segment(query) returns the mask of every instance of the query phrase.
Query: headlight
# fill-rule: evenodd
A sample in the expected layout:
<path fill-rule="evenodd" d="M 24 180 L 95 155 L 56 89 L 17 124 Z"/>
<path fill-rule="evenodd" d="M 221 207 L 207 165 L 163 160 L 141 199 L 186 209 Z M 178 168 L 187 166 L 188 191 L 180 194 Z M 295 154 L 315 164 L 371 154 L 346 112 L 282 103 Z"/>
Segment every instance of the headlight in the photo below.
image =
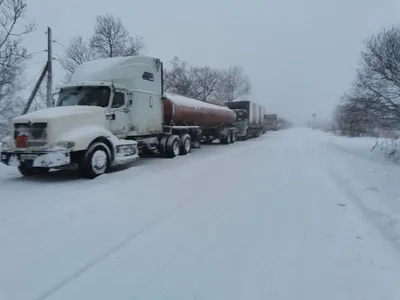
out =
<path fill-rule="evenodd" d="M 137 152 L 137 146 L 133 144 L 131 145 L 121 145 L 117 146 L 117 155 L 122 157 L 127 156 L 135 155 Z"/>
<path fill-rule="evenodd" d="M 11 148 L 11 139 L 8 135 L 8 137 L 4 138 L 1 143 L 1 149 L 6 149 Z"/>
<path fill-rule="evenodd" d="M 75 142 L 69 141 L 60 141 L 55 144 L 59 147 L 65 148 L 70 149 L 68 148 L 73 148 L 75 146 Z"/>
<path fill-rule="evenodd" d="M 9 142 L 3 141 L 1 143 L 1 149 L 7 149 L 11 146 L 7 143 Z"/>

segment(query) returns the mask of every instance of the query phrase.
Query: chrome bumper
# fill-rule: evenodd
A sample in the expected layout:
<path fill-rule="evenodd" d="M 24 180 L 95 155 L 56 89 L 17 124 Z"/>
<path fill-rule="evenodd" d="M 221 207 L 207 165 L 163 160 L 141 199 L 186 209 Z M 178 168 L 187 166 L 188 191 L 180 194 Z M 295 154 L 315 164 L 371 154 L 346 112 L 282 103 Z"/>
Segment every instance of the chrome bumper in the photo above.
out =
<path fill-rule="evenodd" d="M 71 159 L 70 152 L 62 150 L 54 151 L 41 151 L 39 152 L 25 151 L 3 150 L 0 155 L 1 161 L 3 163 L 10 166 L 18 166 L 22 165 L 29 167 L 41 167 L 48 168 L 64 166 L 71 164 Z"/>

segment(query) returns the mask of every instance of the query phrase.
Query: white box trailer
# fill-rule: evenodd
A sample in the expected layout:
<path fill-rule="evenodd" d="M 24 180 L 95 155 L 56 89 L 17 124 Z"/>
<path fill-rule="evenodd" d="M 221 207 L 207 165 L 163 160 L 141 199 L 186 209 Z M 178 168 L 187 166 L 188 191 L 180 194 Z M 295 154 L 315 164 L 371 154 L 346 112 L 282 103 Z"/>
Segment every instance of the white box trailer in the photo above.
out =
<path fill-rule="evenodd" d="M 245 100 L 247 101 L 239 101 L 227 102 L 226 106 L 234 111 L 237 115 L 237 119 L 234 126 L 238 128 L 237 138 L 246 140 L 251 137 L 258 137 L 263 134 L 264 130 L 264 115 L 266 110 L 264 106 L 255 102 Z"/>

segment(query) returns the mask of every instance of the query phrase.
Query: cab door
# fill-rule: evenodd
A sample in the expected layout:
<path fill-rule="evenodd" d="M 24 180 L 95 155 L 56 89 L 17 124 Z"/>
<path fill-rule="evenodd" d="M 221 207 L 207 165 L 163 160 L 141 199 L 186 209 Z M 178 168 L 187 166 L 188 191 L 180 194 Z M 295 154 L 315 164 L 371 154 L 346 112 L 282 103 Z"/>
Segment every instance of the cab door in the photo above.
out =
<path fill-rule="evenodd" d="M 115 135 L 122 138 L 126 137 L 129 130 L 130 116 L 130 112 L 129 105 L 126 92 L 121 90 L 114 90 L 113 96 L 111 105 L 109 113 L 107 114 L 107 118 L 110 122 L 110 131 Z"/>

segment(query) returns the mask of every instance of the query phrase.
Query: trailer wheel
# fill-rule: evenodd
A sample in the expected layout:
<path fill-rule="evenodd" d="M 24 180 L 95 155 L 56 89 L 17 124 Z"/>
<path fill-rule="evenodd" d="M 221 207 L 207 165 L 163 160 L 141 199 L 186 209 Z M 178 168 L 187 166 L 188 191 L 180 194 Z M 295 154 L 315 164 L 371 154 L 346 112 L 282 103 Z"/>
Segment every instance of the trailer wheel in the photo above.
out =
<path fill-rule="evenodd" d="M 176 135 L 170 135 L 167 140 L 166 147 L 166 157 L 169 158 L 173 158 L 179 155 L 180 153 L 180 149 L 181 145 L 180 138 Z"/>
<path fill-rule="evenodd" d="M 109 167 L 111 163 L 110 154 L 110 149 L 104 143 L 100 142 L 96 142 L 90 145 L 84 156 L 80 165 L 80 170 L 83 176 L 88 179 L 93 179 L 105 173 Z"/>
<path fill-rule="evenodd" d="M 246 129 L 244 134 L 243 137 L 243 141 L 247 141 L 249 138 L 249 134 L 248 129 Z"/>
<path fill-rule="evenodd" d="M 230 140 L 231 138 L 231 143 L 235 143 L 236 139 L 236 132 L 235 131 L 231 131 Z"/>
<path fill-rule="evenodd" d="M 185 155 L 191 152 L 191 148 L 192 144 L 190 135 L 188 134 L 183 134 L 180 138 L 181 144 L 180 155 Z"/>

